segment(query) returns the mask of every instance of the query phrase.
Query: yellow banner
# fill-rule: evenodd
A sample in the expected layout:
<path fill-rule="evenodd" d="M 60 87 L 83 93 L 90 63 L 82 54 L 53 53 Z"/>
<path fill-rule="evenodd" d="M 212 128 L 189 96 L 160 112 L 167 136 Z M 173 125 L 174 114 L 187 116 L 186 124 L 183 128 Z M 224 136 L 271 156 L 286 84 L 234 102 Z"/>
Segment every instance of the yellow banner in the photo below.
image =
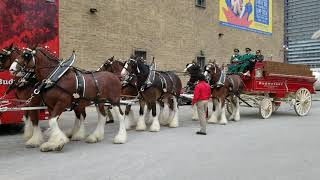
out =
<path fill-rule="evenodd" d="M 237 28 L 239 29 L 251 31 L 268 35 L 272 35 L 272 0 L 221 0 L 219 5 L 220 9 L 219 14 L 219 20 L 221 25 Z"/>

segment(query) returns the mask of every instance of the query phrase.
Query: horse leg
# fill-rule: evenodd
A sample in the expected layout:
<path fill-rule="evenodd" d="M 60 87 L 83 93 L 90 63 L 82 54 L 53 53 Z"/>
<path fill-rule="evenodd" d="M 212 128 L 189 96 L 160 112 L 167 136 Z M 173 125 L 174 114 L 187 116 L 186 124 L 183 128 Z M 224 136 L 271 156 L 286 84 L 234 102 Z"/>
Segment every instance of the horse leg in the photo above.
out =
<path fill-rule="evenodd" d="M 106 110 L 107 116 L 107 117 L 105 118 L 110 119 L 106 121 L 107 125 L 109 123 L 114 123 L 114 120 L 113 115 L 110 108 L 108 106 Z"/>
<path fill-rule="evenodd" d="M 61 151 L 65 144 L 69 142 L 69 140 L 59 127 L 58 120 L 59 117 L 66 107 L 65 107 L 63 103 L 57 103 L 54 108 L 54 109 L 51 114 L 52 116 L 49 121 L 50 131 L 50 136 L 48 141 L 44 143 L 40 146 L 40 150 L 43 152 L 54 151 Z"/>
<path fill-rule="evenodd" d="M 235 121 L 236 106 L 236 105 L 234 97 L 230 97 L 230 103 L 232 107 L 232 112 L 229 118 L 229 121 Z"/>
<path fill-rule="evenodd" d="M 98 115 L 98 122 L 96 128 L 93 133 L 92 133 L 86 138 L 85 142 L 90 143 L 96 143 L 104 139 L 104 127 L 106 120 L 106 113 L 103 104 L 98 104 L 96 107 L 96 108 Z"/>
<path fill-rule="evenodd" d="M 74 126 L 73 132 L 71 136 L 71 140 L 73 141 L 77 141 L 84 140 L 86 135 L 85 127 L 84 125 L 84 121 L 86 117 L 85 110 L 84 106 L 83 108 L 75 110 L 76 117 L 76 121 L 78 121 L 76 129 Z"/>
<path fill-rule="evenodd" d="M 226 111 L 225 108 L 226 107 L 225 102 L 225 98 L 221 98 L 221 109 L 220 114 L 221 112 L 220 116 L 221 120 L 220 118 L 220 123 L 218 124 L 225 125 L 228 123 L 225 112 Z"/>
<path fill-rule="evenodd" d="M 27 141 L 32 137 L 33 133 L 33 129 L 32 122 L 31 123 L 29 112 L 26 111 L 23 117 L 25 124 L 24 129 L 24 133 L 23 137 L 25 141 Z"/>
<path fill-rule="evenodd" d="M 150 116 L 152 108 L 151 104 L 148 103 L 147 106 L 147 110 L 145 115 L 144 116 L 144 121 L 149 124 L 150 124 Z"/>
<path fill-rule="evenodd" d="M 125 122 L 126 130 L 130 130 L 133 125 L 134 127 L 135 122 L 134 124 L 134 114 L 131 108 L 131 105 L 126 105 L 125 114 L 124 118 Z"/>
<path fill-rule="evenodd" d="M 139 105 L 140 103 L 139 117 L 136 128 L 137 131 L 144 131 L 146 130 L 146 126 L 144 116 L 144 108 L 146 103 L 144 101 L 140 101 Z"/>
<path fill-rule="evenodd" d="M 80 126 L 80 122 L 79 124 L 80 119 L 80 115 L 75 109 L 74 113 L 75 111 L 75 119 L 74 124 L 72 128 L 73 129 L 70 129 L 65 133 L 68 138 L 71 138 L 73 134 L 77 131 L 78 131 L 78 130 Z"/>
<path fill-rule="evenodd" d="M 36 111 L 31 111 L 29 112 L 30 118 L 32 122 L 33 130 L 32 136 L 25 144 L 27 148 L 33 148 L 38 147 L 44 142 L 43 135 L 38 123 L 39 121 L 39 110 L 34 110 Z"/>
<path fill-rule="evenodd" d="M 239 121 L 240 119 L 240 109 L 239 98 L 237 97 L 235 97 L 235 105 L 236 103 L 235 108 L 235 114 L 234 119 L 235 121 Z"/>
<path fill-rule="evenodd" d="M 199 120 L 197 109 L 197 107 L 198 106 L 194 105 L 192 107 L 192 120 L 195 121 Z"/>
<path fill-rule="evenodd" d="M 173 99 L 173 112 L 172 110 L 173 114 L 173 118 L 171 122 L 169 123 L 169 127 L 174 128 L 178 127 L 179 125 L 179 120 L 178 116 L 179 116 L 178 112 L 178 108 L 177 97 L 174 96 Z"/>
<path fill-rule="evenodd" d="M 114 106 L 113 109 L 114 107 L 115 114 L 117 119 L 119 119 L 119 129 L 118 133 L 115 137 L 113 141 L 116 144 L 122 144 L 127 142 L 127 134 L 125 124 L 124 118 L 121 112 L 120 107 L 121 106 Z"/>
<path fill-rule="evenodd" d="M 218 99 L 213 99 L 213 107 L 216 107 L 212 109 L 214 110 L 213 111 L 209 120 L 208 119 L 208 123 L 212 123 L 214 124 L 218 123 L 219 113 L 221 110 L 220 111 L 221 103 Z"/>
<path fill-rule="evenodd" d="M 166 124 L 164 115 L 163 112 L 164 114 L 163 110 L 164 112 L 164 107 L 165 103 L 162 101 L 158 103 L 159 105 L 159 113 L 158 118 L 161 125 L 165 125 Z"/>
<path fill-rule="evenodd" d="M 150 131 L 152 132 L 156 132 L 160 131 L 160 125 L 158 117 L 156 110 L 156 102 L 154 102 L 150 104 L 152 109 L 152 113 L 153 119 L 152 123 L 150 127 Z"/>

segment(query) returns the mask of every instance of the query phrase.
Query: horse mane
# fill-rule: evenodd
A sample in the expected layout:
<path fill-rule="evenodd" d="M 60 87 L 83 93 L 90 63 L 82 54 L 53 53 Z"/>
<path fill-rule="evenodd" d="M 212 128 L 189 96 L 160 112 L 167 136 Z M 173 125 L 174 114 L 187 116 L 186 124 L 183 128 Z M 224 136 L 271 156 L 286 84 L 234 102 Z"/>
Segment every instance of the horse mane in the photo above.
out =
<path fill-rule="evenodd" d="M 49 51 L 41 47 L 37 47 L 36 50 L 38 50 L 48 58 L 51 60 L 54 60 L 59 62 L 60 61 L 62 60 L 60 59 L 55 55 L 53 54 Z"/>

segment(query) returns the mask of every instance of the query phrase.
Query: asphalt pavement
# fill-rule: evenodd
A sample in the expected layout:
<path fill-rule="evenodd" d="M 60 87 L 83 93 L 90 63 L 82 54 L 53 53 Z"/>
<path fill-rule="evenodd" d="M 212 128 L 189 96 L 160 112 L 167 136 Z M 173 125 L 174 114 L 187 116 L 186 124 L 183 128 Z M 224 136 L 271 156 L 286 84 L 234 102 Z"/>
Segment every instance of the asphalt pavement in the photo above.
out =
<path fill-rule="evenodd" d="M 95 144 L 87 144 L 83 142 L 71 142 L 66 145 L 62 152 L 41 153 L 38 148 L 34 149 L 25 148 L 21 134 L 0 136 L 0 180 L 79 180 L 83 179 L 94 180 L 156 180 L 160 179 L 173 180 L 285 180 L 318 180 L 320 176 L 320 128 L 320 101 L 315 101 L 308 116 L 304 117 L 298 117 L 292 108 L 287 105 L 281 106 L 278 111 L 272 115 L 270 119 L 264 120 L 258 118 L 258 109 L 241 108 L 241 121 L 231 123 L 225 126 L 208 124 L 208 136 L 200 136 L 195 134 L 199 127 L 199 122 L 191 121 L 191 106 L 179 107 L 180 127 L 173 129 L 166 127 L 161 127 L 161 132 L 139 132 L 132 130 L 128 132 L 128 140 L 127 144 L 117 145 L 111 142 L 117 132 L 118 122 L 105 127 L 106 133 L 105 138 L 102 142 Z M 88 110 L 88 116 L 86 121 L 87 133 L 92 131 L 96 124 L 97 116 L 93 110 Z M 60 122 L 63 130 L 70 128 L 73 122 L 73 113 L 69 112 L 63 114 Z M 47 121 L 42 121 L 41 128 L 48 128 Z"/>

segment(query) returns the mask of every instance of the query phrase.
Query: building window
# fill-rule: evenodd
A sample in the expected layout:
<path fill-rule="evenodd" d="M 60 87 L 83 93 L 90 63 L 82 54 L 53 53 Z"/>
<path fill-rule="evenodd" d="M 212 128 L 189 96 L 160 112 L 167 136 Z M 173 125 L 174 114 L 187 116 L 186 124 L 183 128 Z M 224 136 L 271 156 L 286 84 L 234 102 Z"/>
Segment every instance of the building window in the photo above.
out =
<path fill-rule="evenodd" d="M 206 0 L 195 0 L 195 4 L 198 8 L 199 7 L 205 8 L 206 6 Z"/>
<path fill-rule="evenodd" d="M 203 56 L 198 56 L 196 57 L 197 63 L 201 68 L 202 72 L 204 70 L 205 64 L 205 57 Z"/>
<path fill-rule="evenodd" d="M 145 61 L 147 56 L 146 50 L 142 49 L 138 49 L 134 50 L 134 56 L 137 57 L 142 57 Z"/>

